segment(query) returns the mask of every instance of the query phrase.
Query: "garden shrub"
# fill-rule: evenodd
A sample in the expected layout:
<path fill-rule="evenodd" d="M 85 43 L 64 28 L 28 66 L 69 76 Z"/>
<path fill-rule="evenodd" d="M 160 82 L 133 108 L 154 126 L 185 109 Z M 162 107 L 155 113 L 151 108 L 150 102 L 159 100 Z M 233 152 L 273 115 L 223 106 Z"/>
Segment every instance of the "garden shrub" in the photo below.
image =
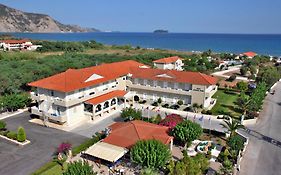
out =
<path fill-rule="evenodd" d="M 0 131 L 3 130 L 7 129 L 6 128 L 6 123 L 4 121 L 0 120 Z"/>
<path fill-rule="evenodd" d="M 160 125 L 170 127 L 168 128 L 172 129 L 178 124 L 184 121 L 182 117 L 179 115 L 175 114 L 171 114 L 167 116 L 166 115 L 165 119 L 164 119 L 158 124 Z"/>
<path fill-rule="evenodd" d="M 7 134 L 7 137 L 14 140 L 17 140 L 17 133 L 13 131 L 9 131 Z"/>
<path fill-rule="evenodd" d="M 157 114 L 156 116 L 152 118 L 152 123 L 159 124 L 161 122 L 162 118 L 160 114 Z"/>
<path fill-rule="evenodd" d="M 93 167 L 86 161 L 80 161 L 82 160 L 78 161 L 72 162 L 68 164 L 67 169 L 64 173 L 63 171 L 63 175 L 94 175 L 98 174 L 93 171 Z"/>
<path fill-rule="evenodd" d="M 156 101 L 151 104 L 153 106 L 158 106 L 158 102 Z"/>
<path fill-rule="evenodd" d="M 186 120 L 176 125 L 172 131 L 173 136 L 179 141 L 188 145 L 190 145 L 192 141 L 199 138 L 203 132 L 203 131 L 202 127 L 198 124 L 189 120 Z"/>
<path fill-rule="evenodd" d="M 139 110 L 134 109 L 131 107 L 129 108 L 124 108 L 121 113 L 121 117 L 125 120 L 140 120 L 142 116 L 142 112 Z"/>
<path fill-rule="evenodd" d="M 159 97 L 157 101 L 160 105 L 162 103 L 162 99 L 160 98 Z"/>
<path fill-rule="evenodd" d="M 167 104 L 162 105 L 162 107 L 167 108 L 169 108 L 169 104 L 165 103 Z"/>
<path fill-rule="evenodd" d="M 170 151 L 166 145 L 161 142 L 157 140 L 141 140 L 136 143 L 132 148 L 130 152 L 131 158 L 132 161 L 138 164 L 142 165 L 142 167 L 146 167 L 150 168 L 155 169 L 161 168 L 165 166 L 167 162 L 171 159 L 171 155 Z"/>
<path fill-rule="evenodd" d="M 66 155 L 67 154 L 70 149 L 71 151 L 72 145 L 69 143 L 63 143 L 65 142 L 61 143 L 57 149 L 57 153 L 62 153 Z"/>
<path fill-rule="evenodd" d="M 23 127 L 19 127 L 18 129 L 17 136 L 17 141 L 22 142 L 24 142 L 26 139 L 26 133 Z"/>
<path fill-rule="evenodd" d="M 244 142 L 243 144 L 243 141 L 240 136 L 236 135 L 235 135 L 231 137 L 230 137 L 227 142 L 228 146 L 232 149 L 230 150 L 234 150 L 238 152 L 238 151 L 242 150 Z"/>
<path fill-rule="evenodd" d="M 183 106 L 183 101 L 181 100 L 180 100 L 176 103 L 181 106 L 182 104 Z"/>

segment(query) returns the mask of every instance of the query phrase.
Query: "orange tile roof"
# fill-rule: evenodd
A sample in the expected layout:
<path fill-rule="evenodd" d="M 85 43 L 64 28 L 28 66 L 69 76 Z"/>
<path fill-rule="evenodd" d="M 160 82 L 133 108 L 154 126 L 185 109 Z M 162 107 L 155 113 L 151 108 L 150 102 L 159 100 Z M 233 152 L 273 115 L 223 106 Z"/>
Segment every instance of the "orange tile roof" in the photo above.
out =
<path fill-rule="evenodd" d="M 173 63 L 180 59 L 181 60 L 183 59 L 177 56 L 172 56 L 174 57 L 170 57 L 159 59 L 152 62 L 157 63 Z"/>
<path fill-rule="evenodd" d="M 155 80 L 172 82 L 187 83 L 199 85 L 215 85 L 217 82 L 217 78 L 198 72 L 182 71 L 170 70 L 156 69 L 148 68 L 144 69 L 136 68 L 132 68 L 130 73 L 131 73 L 133 78 L 137 78 Z M 165 75 L 163 76 L 160 75 Z"/>
<path fill-rule="evenodd" d="M 158 140 L 165 144 L 169 144 L 172 139 L 173 141 L 173 137 L 168 135 L 169 128 L 164 126 L 161 126 L 154 124 L 138 120 L 134 120 L 136 121 L 124 122 L 118 122 L 110 126 L 111 130 L 111 133 L 102 141 L 104 142 L 118 146 L 126 148 L 131 148 L 137 141 L 142 140 L 148 140 L 153 139 Z"/>
<path fill-rule="evenodd" d="M 64 92 L 69 92 L 91 86 L 101 83 L 116 79 L 117 78 L 128 74 L 131 67 L 137 67 L 142 66 L 144 65 L 140 63 L 132 60 L 128 60 L 126 61 L 104 64 L 97 66 L 90 67 L 81 69 L 68 69 L 67 71 L 33 82 L 32 82 L 28 84 L 29 86 L 38 87 L 46 89 L 59 91 Z M 85 82 L 88 78 L 92 76 L 94 74 L 96 74 L 102 76 L 102 78 L 86 82 Z"/>
<path fill-rule="evenodd" d="M 23 40 L 1 40 L 1 42 L 8 44 L 20 44 L 25 43 L 30 41 L 26 39 L 21 39 Z"/>
<path fill-rule="evenodd" d="M 95 105 L 103 102 L 107 100 L 111 99 L 115 97 L 122 97 L 128 92 L 120 90 L 115 90 L 97 97 L 91 99 L 86 102 L 94 105 Z"/>
<path fill-rule="evenodd" d="M 244 55 L 248 57 L 253 57 L 257 55 L 257 53 L 253 52 L 246 52 L 241 55 Z"/>

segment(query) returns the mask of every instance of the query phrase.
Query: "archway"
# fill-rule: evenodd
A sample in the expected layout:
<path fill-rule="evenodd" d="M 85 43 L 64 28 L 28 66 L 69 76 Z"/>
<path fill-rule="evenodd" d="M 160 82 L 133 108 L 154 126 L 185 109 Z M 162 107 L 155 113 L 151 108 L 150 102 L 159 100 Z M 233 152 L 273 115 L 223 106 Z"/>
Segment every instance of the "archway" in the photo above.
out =
<path fill-rule="evenodd" d="M 111 106 L 115 105 L 116 103 L 116 99 L 115 98 L 111 100 Z"/>

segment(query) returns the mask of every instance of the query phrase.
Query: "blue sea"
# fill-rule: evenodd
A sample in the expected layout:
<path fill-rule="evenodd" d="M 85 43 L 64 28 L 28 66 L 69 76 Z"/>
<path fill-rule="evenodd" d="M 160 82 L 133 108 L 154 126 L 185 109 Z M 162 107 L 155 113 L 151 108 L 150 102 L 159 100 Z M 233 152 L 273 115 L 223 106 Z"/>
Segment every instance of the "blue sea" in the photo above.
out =
<path fill-rule="evenodd" d="M 151 33 L 114 33 L 99 32 L 95 33 L 12 33 L 12 35 L 23 38 L 38 39 L 46 40 L 67 41 L 80 41 L 95 40 L 104 44 L 113 45 L 125 45 L 140 46 L 146 48 L 155 48 L 168 49 L 182 51 L 205 51 L 209 49 L 215 52 L 229 52 L 238 54 L 242 52 L 251 51 L 257 52 L 259 54 L 271 55 L 276 56 L 281 56 L 281 35 L 273 35 L 235 34 L 202 34 L 180 33 L 165 33 L 161 34 Z"/>

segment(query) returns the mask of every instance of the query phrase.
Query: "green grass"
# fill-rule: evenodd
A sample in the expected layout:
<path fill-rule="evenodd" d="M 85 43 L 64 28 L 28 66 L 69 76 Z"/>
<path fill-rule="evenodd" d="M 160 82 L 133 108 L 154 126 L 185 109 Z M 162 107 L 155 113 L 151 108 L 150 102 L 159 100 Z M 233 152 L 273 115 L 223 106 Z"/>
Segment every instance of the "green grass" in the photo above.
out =
<path fill-rule="evenodd" d="M 56 165 L 52 167 L 46 171 L 43 172 L 39 175 L 62 175 L 63 172 L 60 165 L 56 164 Z"/>
<path fill-rule="evenodd" d="M 226 92 L 225 90 L 219 89 L 213 97 L 217 99 L 216 105 L 211 110 L 213 115 L 230 115 L 231 117 L 238 118 L 241 116 L 241 112 L 239 108 L 235 103 L 237 100 L 239 96 L 239 93 L 235 92 Z"/>

